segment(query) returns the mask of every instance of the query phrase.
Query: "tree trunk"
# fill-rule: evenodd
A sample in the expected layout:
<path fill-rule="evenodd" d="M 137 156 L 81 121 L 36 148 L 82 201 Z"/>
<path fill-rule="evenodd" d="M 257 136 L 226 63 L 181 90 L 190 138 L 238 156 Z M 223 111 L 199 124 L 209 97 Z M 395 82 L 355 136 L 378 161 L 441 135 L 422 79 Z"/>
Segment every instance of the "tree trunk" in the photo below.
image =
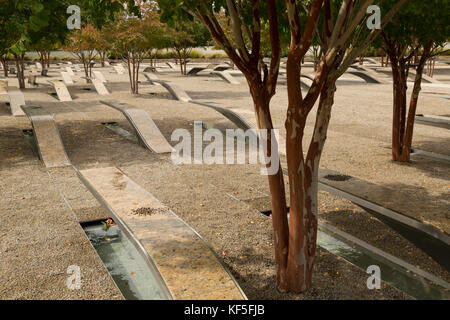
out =
<path fill-rule="evenodd" d="M 130 83 L 130 90 L 133 95 L 134 92 L 134 81 L 133 72 L 131 66 L 131 57 L 128 53 L 126 57 L 126 61 L 128 68 L 129 77 Z"/>
<path fill-rule="evenodd" d="M 396 55 L 390 54 L 391 65 L 393 74 L 393 97 L 394 101 L 393 106 L 393 114 L 392 137 L 392 157 L 394 161 L 401 161 L 402 157 L 403 144 L 406 122 L 406 105 L 407 101 L 406 97 L 407 87 L 407 77 L 406 62 L 403 57 L 398 58 Z"/>
<path fill-rule="evenodd" d="M 1 58 L 0 61 L 1 62 L 3 67 L 4 77 L 7 78 L 8 76 L 8 72 L 9 64 L 7 58 Z"/>
<path fill-rule="evenodd" d="M 290 189 L 290 213 L 289 228 L 290 240 L 287 273 L 289 286 L 288 290 L 298 293 L 304 292 L 311 288 L 313 271 L 316 257 L 318 218 L 318 185 L 320 160 L 327 136 L 327 132 L 331 114 L 331 109 L 334 103 L 334 96 L 336 88 L 334 79 L 330 79 L 324 85 L 321 92 L 314 131 L 305 161 L 303 155 L 303 149 L 299 147 L 304 136 L 299 136 L 293 139 L 295 130 L 288 130 L 289 141 L 288 146 L 288 157 Z M 304 127 L 306 119 L 305 117 L 299 126 Z M 303 128 L 296 132 L 303 132 Z"/>
<path fill-rule="evenodd" d="M 277 282 L 279 290 L 286 290 L 287 285 L 286 280 L 287 254 L 289 239 L 289 226 L 288 228 L 286 197 L 283 173 L 279 162 L 279 170 L 273 175 L 268 174 L 268 178 L 271 201 L 274 241 L 275 260 L 277 275 Z M 272 130 L 273 126 L 269 109 L 270 99 L 267 95 L 266 88 L 255 80 L 253 81 L 249 80 L 250 91 L 252 95 L 254 103 L 256 117 L 259 129 L 264 130 Z M 278 143 L 272 140 L 271 132 L 267 132 L 267 141 L 265 145 L 266 149 L 264 151 L 267 156 L 271 158 L 272 143 Z"/>
<path fill-rule="evenodd" d="M 78 55 L 81 62 L 82 62 L 84 71 L 85 72 L 86 82 L 86 83 L 90 83 L 89 77 L 90 79 L 89 72 L 89 62 L 84 53 L 82 53 Z"/>
<path fill-rule="evenodd" d="M 47 51 L 47 68 L 50 68 L 50 61 L 51 51 Z"/>
<path fill-rule="evenodd" d="M 419 61 L 416 73 L 413 90 L 411 96 L 409 110 L 407 107 L 407 83 L 408 71 L 407 60 L 403 57 L 398 57 L 392 53 L 396 51 L 391 47 L 390 54 L 391 64 L 393 75 L 393 92 L 394 96 L 393 109 L 392 156 L 393 161 L 404 162 L 409 162 L 412 144 L 414 124 L 418 100 L 421 89 L 422 76 L 428 58 L 431 52 L 433 42 L 426 44 L 423 53 Z"/>
<path fill-rule="evenodd" d="M 21 89 L 25 89 L 25 85 L 24 68 L 25 68 L 24 63 L 24 55 L 26 54 L 14 54 L 14 56 L 16 64 L 17 72 L 17 76 L 19 84 L 19 88 Z"/>
<path fill-rule="evenodd" d="M 364 64 L 364 60 L 365 56 L 363 55 L 359 57 L 359 65 L 363 65 Z"/>
<path fill-rule="evenodd" d="M 44 76 L 46 73 L 45 69 L 46 71 L 48 67 L 49 62 L 48 64 L 47 59 L 47 51 L 41 51 L 39 52 L 40 62 L 42 67 L 41 71 L 41 75 Z"/>
<path fill-rule="evenodd" d="M 100 51 L 101 65 L 102 68 L 106 67 L 105 66 L 106 52 L 107 51 L 102 50 L 104 51 Z"/>
<path fill-rule="evenodd" d="M 421 90 L 422 76 L 428 58 L 431 53 L 432 46 L 432 42 L 427 44 L 424 48 L 423 53 L 418 63 L 414 84 L 413 91 L 411 95 L 407 121 L 404 138 L 403 144 L 403 148 L 401 156 L 397 161 L 404 162 L 409 162 L 412 147 L 412 143 L 415 119 L 419 96 Z"/>

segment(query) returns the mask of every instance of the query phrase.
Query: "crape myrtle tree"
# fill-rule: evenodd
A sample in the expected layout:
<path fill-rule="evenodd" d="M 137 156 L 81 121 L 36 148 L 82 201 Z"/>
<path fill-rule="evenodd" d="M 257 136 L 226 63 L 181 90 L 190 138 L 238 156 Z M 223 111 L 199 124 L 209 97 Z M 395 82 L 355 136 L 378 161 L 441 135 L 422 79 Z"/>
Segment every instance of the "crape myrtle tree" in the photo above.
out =
<path fill-rule="evenodd" d="M 9 49 L 12 44 L 11 38 L 8 35 L 8 34 L 4 28 L 6 24 L 2 22 L 1 23 L 2 16 L 0 16 L 0 61 L 2 64 L 4 77 L 8 77 L 8 74 L 9 62 L 12 58 L 12 56 L 9 51 L 11 51 Z"/>
<path fill-rule="evenodd" d="M 150 14 L 144 18 L 134 17 L 128 17 L 119 21 L 113 30 L 113 40 L 111 49 L 114 54 L 122 58 L 127 65 L 129 74 L 131 92 L 135 94 L 139 94 L 139 73 L 141 64 L 144 59 L 158 50 L 167 46 L 169 42 L 165 26 L 159 20 L 158 15 Z"/>
<path fill-rule="evenodd" d="M 107 56 L 108 53 L 111 49 L 112 37 L 111 30 L 107 24 L 106 26 L 104 26 L 100 29 L 95 29 L 94 37 L 95 41 L 95 46 L 99 56 L 100 56 L 100 62 L 102 67 L 105 67 L 105 63 Z"/>
<path fill-rule="evenodd" d="M 53 24 L 48 26 L 42 30 L 36 33 L 31 33 L 31 39 L 35 38 L 38 40 L 34 41 L 32 39 L 29 49 L 38 52 L 39 60 L 42 66 L 41 74 L 44 75 L 46 71 L 50 66 L 51 51 L 58 49 L 65 40 L 66 34 L 68 33 L 68 29 L 65 27 L 65 23 L 60 23 L 57 25 Z M 44 36 L 40 36 L 40 32 L 44 32 Z M 53 30 L 58 30 L 54 32 Z"/>
<path fill-rule="evenodd" d="M 195 20 L 178 20 L 172 24 L 171 30 L 169 30 L 169 34 L 174 52 L 176 53 L 177 59 L 180 63 L 181 72 L 182 76 L 187 74 L 187 60 L 190 56 L 191 52 L 194 47 L 202 47 L 207 46 L 211 39 L 208 29 L 201 23 Z"/>
<path fill-rule="evenodd" d="M 18 1 L 0 0 L 0 38 L 2 38 L 0 44 L 2 47 L 0 50 L 4 56 L 6 51 L 11 54 L 15 61 L 17 71 L 17 75 L 20 88 L 25 88 L 25 62 L 24 64 L 25 53 L 42 40 L 49 31 L 58 38 L 63 37 L 59 27 L 61 25 L 61 21 L 65 21 L 65 11 L 67 7 L 67 1 L 61 0 L 28 0 Z"/>
<path fill-rule="evenodd" d="M 216 43 L 219 44 L 245 76 L 253 99 L 256 117 L 259 129 L 273 129 L 270 107 L 270 101 L 276 90 L 280 61 L 280 33 L 289 30 L 291 39 L 287 65 L 288 108 L 286 118 L 286 149 L 289 180 L 290 204 L 290 215 L 288 221 L 286 198 L 282 170 L 268 176 L 271 197 L 277 282 L 278 288 L 282 291 L 304 292 L 311 287 L 312 274 L 315 260 L 318 217 L 318 176 L 320 159 L 325 142 L 336 88 L 336 81 L 348 68 L 380 31 L 375 29 L 366 34 L 354 32 L 366 22 L 368 5 L 374 5 L 375 1 L 344 0 L 340 1 L 322 0 L 299 1 L 291 0 L 244 1 L 226 0 L 201 0 L 189 1 L 160 0 L 159 4 L 165 19 L 186 19 L 186 12 L 207 26 Z M 306 93 L 302 92 L 300 77 L 301 73 L 301 62 L 309 50 L 318 27 L 320 16 L 323 16 L 322 31 L 324 35 L 323 46 L 323 56 L 320 62 L 312 85 Z M 261 53 L 261 21 L 268 21 L 270 26 L 271 56 L 269 66 L 263 61 Z M 304 130 L 307 118 L 318 99 L 319 103 L 315 116 L 317 121 L 307 150 L 303 149 Z M 226 36 L 215 15 L 223 7 L 231 19 L 233 33 L 233 42 Z M 382 26 L 386 25 L 395 13 L 407 0 L 399 0 L 392 10 L 384 14 Z M 271 156 L 272 144 L 278 144 L 268 133 L 265 143 L 267 156 Z M 251 41 L 246 45 L 243 33 L 249 30 Z"/>
<path fill-rule="evenodd" d="M 167 27 L 167 25 L 161 22 L 156 1 L 137 0 L 136 4 L 139 8 L 140 15 L 141 19 L 146 20 L 146 27 L 143 31 L 144 36 L 148 39 L 148 47 L 147 56 L 150 61 L 150 66 L 155 66 L 158 53 L 161 49 L 167 48 L 171 46 L 170 35 L 173 30 Z"/>
<path fill-rule="evenodd" d="M 97 37 L 97 31 L 93 25 L 87 24 L 85 26 L 78 30 L 73 31 L 68 38 L 64 47 L 64 51 L 71 52 L 83 65 L 86 78 L 92 78 L 92 66 L 94 59 L 96 55 Z"/>
<path fill-rule="evenodd" d="M 114 41 L 112 45 L 112 50 L 114 54 L 122 58 L 127 65 L 130 81 L 130 85 L 131 93 L 138 94 L 139 89 L 138 86 L 140 65 L 148 51 L 149 45 L 149 40 L 144 33 L 149 25 L 149 20 L 143 21 L 138 18 L 132 17 L 128 17 L 119 21 L 114 32 Z"/>
<path fill-rule="evenodd" d="M 88 39 L 95 48 L 95 56 L 99 55 L 102 68 L 105 66 L 106 57 L 111 48 L 111 44 L 112 40 L 110 31 L 120 17 L 126 13 L 134 14 L 138 14 L 139 10 L 137 3 L 133 0 L 119 0 L 115 1 L 109 0 L 79 0 L 72 3 L 79 6 L 81 10 L 81 20 L 83 26 L 89 25 L 93 27 L 89 29 L 90 33 L 90 37 Z"/>
<path fill-rule="evenodd" d="M 441 52 L 443 47 L 450 38 L 450 0 L 410 0 L 407 6 L 403 7 L 391 23 L 382 33 L 382 46 L 390 59 L 393 78 L 393 115 L 392 138 L 392 157 L 394 161 L 409 162 L 413 136 L 414 124 L 424 69 L 428 61 Z M 408 75 L 413 68 L 416 73 L 408 107 L 407 97 L 408 83 Z M 396 1 L 383 1 L 383 9 L 387 11 Z"/>

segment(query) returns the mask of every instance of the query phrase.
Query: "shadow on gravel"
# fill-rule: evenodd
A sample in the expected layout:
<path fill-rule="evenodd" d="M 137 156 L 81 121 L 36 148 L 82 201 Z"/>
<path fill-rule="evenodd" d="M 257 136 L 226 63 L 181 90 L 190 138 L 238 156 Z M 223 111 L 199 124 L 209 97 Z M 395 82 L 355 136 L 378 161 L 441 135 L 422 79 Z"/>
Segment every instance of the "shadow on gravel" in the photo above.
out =
<path fill-rule="evenodd" d="M 5 103 L 0 103 L 0 116 L 9 116 L 11 115 L 11 111 L 9 106 Z"/>
<path fill-rule="evenodd" d="M 36 160 L 37 158 L 34 154 L 30 146 L 26 140 L 24 135 L 20 129 L 13 127 L 5 127 L 0 129 L 0 170 L 7 170 L 11 168 L 21 166 L 21 162 L 25 161 Z"/>
<path fill-rule="evenodd" d="M 413 142 L 413 148 L 422 150 L 435 153 L 443 154 L 449 156 L 450 156 L 450 139 L 442 138 L 435 138 L 434 140 L 430 141 Z M 446 129 L 436 129 L 438 130 L 442 130 L 442 133 L 445 134 Z M 415 125 L 419 125 L 421 124 L 417 124 Z"/>
<path fill-rule="evenodd" d="M 188 95 L 194 100 L 205 99 L 222 100 L 226 100 L 236 98 L 243 98 L 250 97 L 250 96 L 249 92 L 245 91 L 246 92 L 233 92 L 230 87 L 230 91 L 201 91 L 203 92 L 196 91 L 187 91 Z"/>

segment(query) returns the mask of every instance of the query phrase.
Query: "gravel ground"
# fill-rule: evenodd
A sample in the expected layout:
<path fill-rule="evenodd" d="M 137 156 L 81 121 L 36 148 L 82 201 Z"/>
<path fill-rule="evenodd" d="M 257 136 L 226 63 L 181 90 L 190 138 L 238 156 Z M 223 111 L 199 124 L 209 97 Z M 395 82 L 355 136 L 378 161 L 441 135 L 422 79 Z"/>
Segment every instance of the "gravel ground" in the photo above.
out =
<path fill-rule="evenodd" d="M 173 166 L 168 155 L 156 155 L 107 129 L 101 122 L 115 122 L 132 133 L 132 129 L 121 113 L 99 103 L 100 97 L 90 90 L 85 90 L 86 84 L 76 84 L 69 88 L 76 101 L 60 104 L 48 94 L 52 89 L 43 87 L 27 89 L 25 93 L 27 101 L 45 105 L 55 116 L 69 158 L 78 169 L 96 167 L 117 166 L 139 184 L 151 192 L 199 232 L 219 253 L 250 299 L 409 299 L 406 295 L 383 283 L 383 290 L 369 291 L 366 286 L 367 273 L 320 248 L 313 288 L 304 295 L 281 294 L 276 290 L 272 246 L 272 229 L 270 221 L 258 212 L 269 207 L 267 179 L 259 175 L 259 167 L 251 165 L 217 166 Z M 25 297 L 34 298 L 40 289 L 44 298 L 96 298 L 105 299 L 120 298 L 116 288 L 109 281 L 101 262 L 80 228 L 74 228 L 78 221 L 86 221 L 104 218 L 107 214 L 79 182 L 72 170 L 60 169 L 52 171 L 49 177 L 39 166 L 39 162 L 32 154 L 7 107 L 1 104 L 5 97 L 0 97 L 0 140 L 9 145 L 1 149 L 0 171 L 10 189 L 4 191 L 16 203 L 19 195 L 12 195 L 19 188 L 35 200 L 12 210 L 13 214 L 28 219 L 22 213 L 33 205 L 40 219 L 46 218 L 50 210 L 52 224 L 44 226 L 34 247 L 43 250 L 38 271 L 24 269 L 22 278 L 32 284 L 39 283 L 35 291 L 26 289 L 25 280 L 20 281 L 6 264 L 0 264 L 0 289 L 7 284 L 10 292 L 9 298 Z M 346 83 L 338 91 L 334 113 L 327 146 L 322 163 L 325 167 L 397 189 L 400 181 L 413 195 L 448 205 L 448 167 L 439 162 L 434 163 L 418 157 L 411 165 L 399 166 L 389 162 L 389 141 L 390 87 L 381 85 L 374 91 L 370 85 Z M 168 140 L 175 129 L 183 128 L 192 132 L 194 120 L 203 120 L 207 126 L 222 129 L 236 127 L 216 112 L 207 108 L 170 100 L 163 87 L 143 85 L 138 96 L 128 94 L 127 75 L 119 76 L 104 69 L 104 74 L 109 81 L 107 86 L 113 93 L 105 98 L 121 100 L 146 110 Z M 89 294 L 78 296 L 66 292 L 50 282 L 46 291 L 34 275 L 42 275 L 45 266 L 50 266 L 49 270 L 61 270 L 61 263 L 50 259 L 56 257 L 52 248 L 65 244 L 58 240 L 69 234 L 73 237 L 72 247 L 83 251 L 84 260 L 80 262 L 93 270 L 90 274 L 99 276 L 89 285 Z M 320 197 L 321 212 L 330 211 L 326 208 L 340 208 L 336 212 L 322 214 L 322 218 L 351 233 L 357 229 L 342 221 L 359 217 L 358 225 L 364 225 L 366 219 L 395 244 L 392 252 L 374 237 L 361 238 L 447 279 L 448 275 L 411 246 L 411 256 L 398 249 L 405 246 L 405 241 L 343 200 L 321 192 Z M 246 85 L 232 86 L 212 77 L 182 78 L 175 71 L 159 74 L 160 78 L 174 80 L 187 90 L 193 98 L 227 107 L 232 106 L 251 109 L 252 105 Z M 449 154 L 449 134 L 436 128 L 417 126 L 415 145 L 424 150 Z M 14 255 L 25 258 L 30 250 L 16 238 L 20 223 L 7 220 L 3 210 L 8 234 L 2 233 L 2 244 L 15 239 Z M 273 103 L 274 122 L 282 131 L 286 89 L 281 85 Z M 442 99 L 427 98 L 421 108 L 421 113 L 442 114 Z M 59 192 L 67 198 L 76 213 L 76 219 L 62 202 Z M 33 234 L 35 222 L 24 228 L 22 239 Z M 25 263 L 8 257 L 9 264 L 13 260 L 19 269 Z M 45 182 L 53 188 L 32 188 Z M 5 198 L 0 204 L 7 209 L 9 202 Z M 48 237 L 53 238 L 56 242 L 41 242 Z M 446 230 L 448 224 L 439 221 L 439 225 Z M 57 236 L 49 234 L 51 230 L 59 230 Z M 307 130 L 311 134 L 312 122 L 311 118 Z M 35 184 L 26 184 L 25 176 Z M 59 205 L 55 209 L 47 203 Z M 236 77 L 243 83 L 243 77 Z"/>
<path fill-rule="evenodd" d="M 0 203 L 0 271 L 0 299 L 124 299 L 115 285 L 76 219 L 64 202 L 56 186 L 46 171 L 42 169 L 40 162 L 33 154 L 21 131 L 7 125 L 10 119 L 5 116 L 0 116 L 0 189 L 2 196 Z M 81 290 L 69 290 L 66 284 L 68 277 L 67 268 L 72 265 L 81 266 Z"/>

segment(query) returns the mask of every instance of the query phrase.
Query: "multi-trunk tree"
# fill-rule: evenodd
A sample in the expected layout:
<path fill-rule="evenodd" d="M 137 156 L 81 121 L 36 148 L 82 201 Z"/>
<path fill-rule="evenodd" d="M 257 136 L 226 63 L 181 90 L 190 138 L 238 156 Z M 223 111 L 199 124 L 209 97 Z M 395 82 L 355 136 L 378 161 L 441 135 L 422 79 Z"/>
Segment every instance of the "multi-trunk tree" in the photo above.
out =
<path fill-rule="evenodd" d="M 176 54 L 177 59 L 180 63 L 181 72 L 182 76 L 187 74 L 187 61 L 193 48 L 196 47 L 202 47 L 207 46 L 211 39 L 208 31 L 199 21 L 182 20 L 172 24 L 172 28 L 169 31 L 168 35 L 173 49 Z"/>
<path fill-rule="evenodd" d="M 410 158 L 413 136 L 414 124 L 424 69 L 428 61 L 441 52 L 450 37 L 450 0 L 409 0 L 408 6 L 404 7 L 389 26 L 382 32 L 382 46 L 389 58 L 393 77 L 393 115 L 392 138 L 392 157 L 394 161 L 408 162 Z M 408 80 L 411 70 L 415 72 L 413 85 L 410 98 L 409 105 L 407 100 Z M 385 10 L 389 9 L 396 2 L 392 0 L 382 2 Z"/>
<path fill-rule="evenodd" d="M 117 25 L 114 35 L 114 41 L 112 47 L 112 52 L 123 59 L 127 66 L 130 80 L 130 85 L 131 93 L 136 94 L 140 93 L 138 84 L 139 78 L 140 65 L 147 53 L 149 45 L 148 40 L 144 34 L 146 27 L 146 22 L 136 18 L 127 18 L 120 21 Z"/>
<path fill-rule="evenodd" d="M 32 0 L 14 1 L 0 0 L 0 29 L 1 33 L 0 37 L 8 40 L 1 43 L 3 51 L 8 51 L 13 57 L 15 61 L 17 76 L 20 88 L 25 88 L 25 65 L 24 60 L 26 51 L 33 49 L 33 46 L 39 44 L 45 37 L 54 41 L 63 39 L 67 29 L 65 25 L 67 1 L 61 0 Z"/>
<path fill-rule="evenodd" d="M 96 52 L 97 42 L 97 31 L 92 25 L 88 24 L 81 29 L 73 31 L 68 38 L 64 47 L 63 47 L 65 51 L 70 52 L 83 64 L 86 79 L 92 77 L 92 68 L 97 51 Z"/>
<path fill-rule="evenodd" d="M 320 159 L 325 142 L 336 89 L 336 81 L 378 34 L 380 30 L 373 30 L 367 33 L 357 32 L 366 22 L 368 6 L 376 1 L 344 0 L 340 1 L 322 0 L 298 1 L 269 0 L 265 1 L 205 0 L 185 1 L 159 0 L 164 19 L 186 19 L 186 13 L 194 17 L 208 28 L 215 41 L 228 55 L 245 76 L 254 102 L 255 113 L 259 129 L 272 130 L 273 126 L 270 109 L 270 102 L 276 91 L 280 62 L 280 33 L 289 30 L 291 39 L 287 65 L 288 106 L 285 125 L 286 129 L 286 148 L 289 181 L 290 207 L 288 218 L 284 180 L 282 170 L 268 176 L 271 197 L 275 255 L 278 288 L 283 291 L 303 292 L 311 287 L 312 274 L 315 261 L 318 218 L 318 176 Z M 306 92 L 302 92 L 301 81 L 301 63 L 310 48 L 318 27 L 323 36 L 322 46 L 323 54 L 311 87 Z M 264 61 L 261 48 L 262 22 L 268 22 L 271 45 L 271 58 L 268 66 Z M 316 119 L 315 126 L 308 149 L 304 151 L 302 143 L 305 137 L 306 120 L 318 100 L 319 105 L 315 115 Z M 232 41 L 225 33 L 217 18 L 217 14 L 223 7 L 232 24 Z M 399 0 L 391 11 L 384 13 L 382 28 L 391 19 L 393 15 L 407 0 Z M 266 154 L 271 157 L 272 144 L 278 144 L 271 134 L 266 134 Z M 321 16 L 323 22 L 319 25 Z"/>

